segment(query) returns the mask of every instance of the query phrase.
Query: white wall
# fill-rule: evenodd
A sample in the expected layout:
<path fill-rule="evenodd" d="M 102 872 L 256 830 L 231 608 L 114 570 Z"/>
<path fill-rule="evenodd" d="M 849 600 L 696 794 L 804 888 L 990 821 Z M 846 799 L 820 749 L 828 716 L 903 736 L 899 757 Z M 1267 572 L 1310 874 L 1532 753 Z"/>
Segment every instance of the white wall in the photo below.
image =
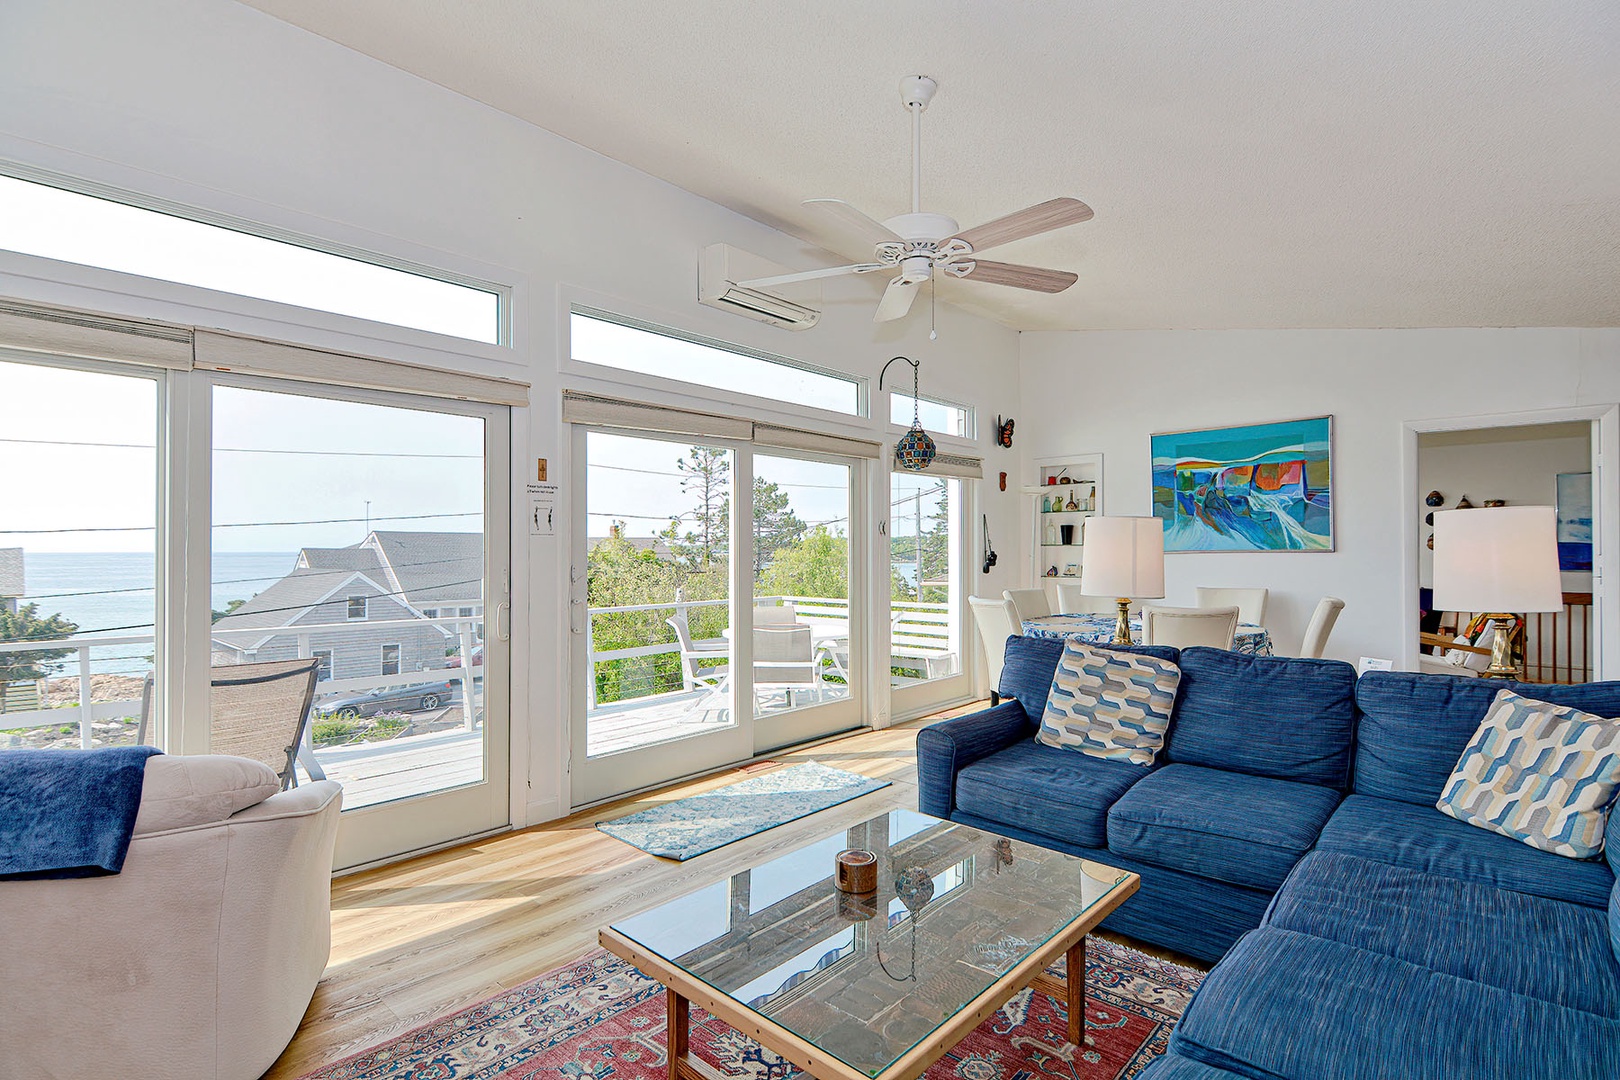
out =
<path fill-rule="evenodd" d="M 1016 334 L 942 305 L 937 343 L 928 342 L 926 314 L 874 329 L 875 285 L 855 280 L 829 285 L 822 325 L 797 335 L 696 305 L 697 249 L 721 240 L 791 265 L 820 265 L 832 257 L 772 229 L 518 120 L 227 0 L 8 0 L 0 10 L 0 157 L 512 284 L 516 350 L 466 348 L 464 357 L 427 349 L 435 361 L 531 380 L 533 406 L 518 422 L 513 454 L 521 467 L 544 455 L 560 477 L 569 475 L 559 416 L 561 316 L 570 297 L 874 378 L 885 359 L 902 352 L 921 359 L 924 392 L 978 406 L 988 476 L 980 502 L 999 538 L 1016 533 L 1017 495 L 996 491 L 995 471 L 1012 468 L 1017 455 L 991 447 L 989 420 L 1018 404 Z M 562 805 L 567 631 L 563 600 L 568 555 L 552 539 L 524 539 L 513 552 L 516 584 L 514 746 L 528 748 L 516 779 L 527 777 L 530 821 L 555 813 Z M 316 319 L 317 329 L 284 323 L 260 304 L 213 312 L 196 291 L 157 285 L 128 288 L 106 275 L 58 271 L 19 257 L 0 257 L 0 294 L 97 306 L 120 313 L 182 318 L 290 339 L 422 357 L 420 345 L 360 341 L 338 320 Z M 998 592 L 1013 583 L 1018 559 L 1004 558 L 994 576 L 975 576 L 973 590 Z M 866 435 L 887 433 L 886 422 L 861 423 Z"/>
<path fill-rule="evenodd" d="M 1427 433 L 1418 435 L 1417 487 L 1421 497 L 1434 489 L 1446 497 L 1442 509 L 1452 508 L 1465 494 L 1476 507 L 1490 499 L 1503 499 L 1510 505 L 1557 505 L 1557 474 L 1588 472 L 1591 467 L 1591 425 L 1579 423 Z M 1433 528 L 1425 527 L 1418 532 L 1419 580 L 1423 586 L 1431 586 L 1433 554 L 1426 542 Z M 1591 591 L 1591 573 L 1564 573 L 1564 591 L 1582 592 Z M 1421 505 L 1411 511 L 1421 519 L 1431 509 Z"/>
<path fill-rule="evenodd" d="M 1401 659 L 1416 599 L 1404 596 L 1405 535 L 1412 513 L 1403 496 L 1405 422 L 1620 402 L 1620 329 L 1458 329 L 1420 330 L 1041 332 L 1021 335 L 1023 404 L 1019 424 L 1026 473 L 1033 459 L 1064 453 L 1103 452 L 1109 514 L 1151 514 L 1149 433 L 1330 414 L 1334 416 L 1333 485 L 1337 551 L 1321 554 L 1171 554 L 1166 561 L 1167 603 L 1192 603 L 1197 585 L 1264 585 L 1272 590 L 1267 620 L 1281 653 L 1296 651 L 1311 610 L 1322 595 L 1336 595 L 1348 602 L 1328 647 L 1328 655 L 1353 661 L 1362 655 Z"/>

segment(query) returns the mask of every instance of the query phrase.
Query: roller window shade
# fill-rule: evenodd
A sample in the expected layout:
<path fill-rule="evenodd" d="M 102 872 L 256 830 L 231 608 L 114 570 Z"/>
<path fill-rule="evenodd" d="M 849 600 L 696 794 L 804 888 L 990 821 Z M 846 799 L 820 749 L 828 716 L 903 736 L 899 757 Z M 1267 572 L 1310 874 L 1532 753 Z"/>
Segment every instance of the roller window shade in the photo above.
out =
<path fill-rule="evenodd" d="M 195 367 L 321 384 L 387 391 L 520 407 L 528 405 L 528 383 L 468 372 L 455 372 L 395 361 L 268 342 L 252 338 L 200 330 L 195 333 Z"/>
<path fill-rule="evenodd" d="M 722 438 L 745 442 L 754 440 L 754 424 L 749 421 L 565 390 L 563 397 L 563 421 L 570 423 L 690 436 Z"/>
<path fill-rule="evenodd" d="M 853 457 L 876 459 L 882 456 L 882 445 L 876 442 L 755 422 L 753 426 L 753 441 L 760 446 L 832 454 Z"/>
<path fill-rule="evenodd" d="M 951 477 L 965 479 L 978 479 L 983 477 L 981 459 L 964 456 L 942 453 L 937 453 L 927 469 L 915 475 Z"/>
<path fill-rule="evenodd" d="M 193 334 L 190 328 L 33 305 L 0 303 L 0 346 L 19 351 L 186 371 L 192 367 Z"/>

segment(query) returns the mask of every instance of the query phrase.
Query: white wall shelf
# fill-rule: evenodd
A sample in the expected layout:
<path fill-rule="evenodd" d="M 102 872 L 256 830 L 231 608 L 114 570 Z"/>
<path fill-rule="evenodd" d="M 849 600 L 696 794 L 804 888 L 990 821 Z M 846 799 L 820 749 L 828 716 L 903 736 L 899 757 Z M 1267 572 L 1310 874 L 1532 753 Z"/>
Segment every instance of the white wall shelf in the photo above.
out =
<path fill-rule="evenodd" d="M 1103 481 L 1102 458 L 1101 454 L 1077 454 L 1038 460 L 1034 464 L 1034 482 L 1021 488 L 1029 502 L 1029 511 L 1032 527 L 1028 579 L 1031 586 L 1053 577 L 1059 580 L 1077 580 L 1077 573 L 1067 573 L 1071 565 L 1077 569 L 1083 558 L 1082 536 L 1085 519 L 1103 512 Z M 1063 543 L 1061 532 L 1066 527 L 1073 529 L 1069 543 Z M 1052 509 L 1050 503 L 1059 499 L 1063 508 Z M 1077 509 L 1066 509 L 1072 497 Z"/>

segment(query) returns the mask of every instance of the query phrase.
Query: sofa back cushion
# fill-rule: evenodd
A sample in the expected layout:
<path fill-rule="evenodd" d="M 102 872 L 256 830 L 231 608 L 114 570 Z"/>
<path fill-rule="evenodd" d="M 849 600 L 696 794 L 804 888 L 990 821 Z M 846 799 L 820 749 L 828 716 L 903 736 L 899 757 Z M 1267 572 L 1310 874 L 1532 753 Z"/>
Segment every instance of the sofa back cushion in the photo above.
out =
<path fill-rule="evenodd" d="M 1031 724 L 1036 726 L 1040 724 L 1053 683 L 1058 662 L 1066 646 L 1066 640 L 1020 636 L 1008 639 L 999 691 L 1004 698 L 1014 698 L 1022 705 Z M 1101 649 L 1146 655 L 1176 663 L 1180 650 L 1162 646 L 1092 646 Z"/>
<path fill-rule="evenodd" d="M 1354 786 L 1357 793 L 1431 807 L 1441 796 L 1447 781 L 1500 690 L 1507 689 L 1531 698 L 1606 717 L 1620 716 L 1620 681 L 1574 685 L 1528 684 L 1500 680 L 1443 676 L 1404 672 L 1368 672 L 1358 682 L 1355 693 L 1361 714 L 1357 729 Z"/>
<path fill-rule="evenodd" d="M 1252 656 L 1223 650 L 1199 647 L 1182 650 L 1179 662 L 1183 676 L 1164 758 L 1168 761 L 1313 784 L 1343 790 L 1348 783 L 1355 718 L 1356 670 L 1344 661 Z"/>
<path fill-rule="evenodd" d="M 1125 761 L 1150 767 L 1163 744 L 1180 678 L 1176 663 L 1156 657 L 1112 651 L 1069 639 L 1059 660 L 1036 740 L 1046 746 L 1075 750 L 1095 757 Z"/>

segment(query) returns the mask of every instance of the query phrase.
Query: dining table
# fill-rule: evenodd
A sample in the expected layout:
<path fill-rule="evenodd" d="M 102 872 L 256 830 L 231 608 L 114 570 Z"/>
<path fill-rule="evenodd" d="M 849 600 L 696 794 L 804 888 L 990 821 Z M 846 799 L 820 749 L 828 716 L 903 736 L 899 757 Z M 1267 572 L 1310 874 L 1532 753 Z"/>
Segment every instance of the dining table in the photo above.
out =
<path fill-rule="evenodd" d="M 1075 638 L 1092 644 L 1107 644 L 1112 642 L 1117 623 L 1117 615 L 1098 613 L 1056 614 L 1022 621 L 1024 636 L 1053 639 Z M 1243 655 L 1273 656 L 1272 640 L 1266 628 L 1258 624 L 1238 623 L 1231 650 Z M 1142 618 L 1138 615 L 1129 619 L 1133 643 L 1142 644 Z"/>

